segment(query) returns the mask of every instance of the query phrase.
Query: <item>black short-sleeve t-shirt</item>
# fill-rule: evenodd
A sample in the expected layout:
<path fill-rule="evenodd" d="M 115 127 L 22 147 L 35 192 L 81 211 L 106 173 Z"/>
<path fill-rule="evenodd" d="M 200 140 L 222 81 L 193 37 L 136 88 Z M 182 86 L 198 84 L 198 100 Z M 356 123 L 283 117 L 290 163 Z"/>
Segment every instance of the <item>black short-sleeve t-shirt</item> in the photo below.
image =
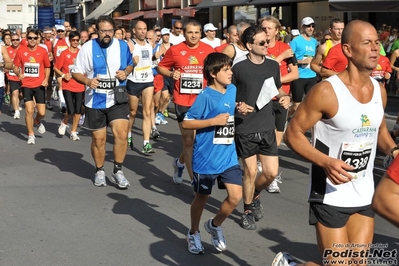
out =
<path fill-rule="evenodd" d="M 274 60 L 266 57 L 262 64 L 255 64 L 247 58 L 235 64 L 232 69 L 233 73 L 232 83 L 236 85 L 237 89 L 236 102 L 243 102 L 255 108 L 254 112 L 246 115 L 242 115 L 236 112 L 235 117 L 235 124 L 236 128 L 235 132 L 238 134 L 263 132 L 273 130 L 275 129 L 274 114 L 272 108 L 272 100 L 265 106 L 259 110 L 256 105 L 257 100 L 262 87 L 265 80 L 272 77 L 278 90 L 283 85 L 281 84 L 279 64 Z"/>

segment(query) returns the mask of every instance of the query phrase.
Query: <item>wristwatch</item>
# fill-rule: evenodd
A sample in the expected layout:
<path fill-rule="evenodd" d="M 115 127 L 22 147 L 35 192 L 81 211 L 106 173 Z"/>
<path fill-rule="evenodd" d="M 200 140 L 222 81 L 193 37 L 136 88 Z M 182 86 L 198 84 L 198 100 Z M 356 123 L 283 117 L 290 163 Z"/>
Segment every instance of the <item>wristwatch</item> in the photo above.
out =
<path fill-rule="evenodd" d="M 393 153 L 395 152 L 393 151 L 399 150 L 399 147 L 397 146 L 393 148 L 390 150 L 390 154 L 393 158 L 394 157 Z"/>

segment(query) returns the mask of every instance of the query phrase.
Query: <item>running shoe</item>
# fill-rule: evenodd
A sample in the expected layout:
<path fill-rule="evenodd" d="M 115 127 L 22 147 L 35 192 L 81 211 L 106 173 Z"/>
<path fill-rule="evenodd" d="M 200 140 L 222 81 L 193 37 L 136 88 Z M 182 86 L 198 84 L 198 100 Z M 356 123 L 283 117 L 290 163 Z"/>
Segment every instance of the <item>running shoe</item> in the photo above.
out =
<path fill-rule="evenodd" d="M 8 93 L 4 98 L 5 103 L 8 104 L 10 103 L 10 96 Z"/>
<path fill-rule="evenodd" d="M 180 158 L 175 158 L 172 163 L 174 170 L 173 180 L 175 184 L 179 184 L 183 182 L 183 174 L 184 166 L 178 167 L 177 162 L 179 159 Z"/>
<path fill-rule="evenodd" d="M 161 121 L 161 119 L 159 115 L 159 114 L 158 112 L 155 116 L 155 125 L 160 125 Z"/>
<path fill-rule="evenodd" d="M 65 133 L 68 126 L 69 128 L 69 126 L 65 124 L 61 121 L 60 126 L 58 128 L 58 132 L 61 136 L 65 135 Z"/>
<path fill-rule="evenodd" d="M 154 140 L 158 138 L 159 136 L 160 138 L 160 134 L 158 130 L 156 129 L 158 128 L 153 128 L 151 131 L 151 136 L 153 140 L 154 138 Z"/>
<path fill-rule="evenodd" d="M 33 135 L 29 135 L 28 137 L 27 144 L 30 145 L 34 145 L 35 143 L 35 136 Z"/>
<path fill-rule="evenodd" d="M 204 249 L 201 242 L 201 237 L 200 233 L 196 231 L 194 234 L 190 234 L 190 232 L 187 233 L 186 240 L 188 244 L 188 251 L 193 254 L 202 254 L 204 253 Z"/>
<path fill-rule="evenodd" d="M 164 116 L 165 117 L 169 117 L 169 114 L 167 109 L 164 109 L 166 110 L 162 113 Z"/>
<path fill-rule="evenodd" d="M 20 119 L 20 111 L 18 110 L 17 109 L 14 113 L 13 119 L 16 119 L 14 120 Z"/>
<path fill-rule="evenodd" d="M 251 210 L 255 218 L 255 221 L 258 221 L 264 217 L 263 206 L 261 204 L 260 200 L 260 196 L 257 196 L 255 200 L 254 198 L 251 204 Z"/>
<path fill-rule="evenodd" d="M 261 173 L 262 171 L 262 166 L 260 161 L 258 159 L 257 161 L 257 169 L 258 173 Z"/>
<path fill-rule="evenodd" d="M 85 114 L 83 114 L 82 116 L 81 114 L 78 124 L 78 126 L 82 126 L 84 123 L 85 118 Z"/>
<path fill-rule="evenodd" d="M 168 122 L 165 118 L 165 116 L 161 113 L 159 111 L 158 116 L 159 114 L 160 124 L 164 125 L 168 124 Z"/>
<path fill-rule="evenodd" d="M 80 139 L 77 135 L 78 133 L 77 132 L 73 132 L 72 134 L 71 132 L 70 139 L 74 141 L 79 141 Z"/>
<path fill-rule="evenodd" d="M 277 176 L 276 176 L 272 183 L 266 188 L 267 192 L 272 193 L 280 193 L 281 191 L 278 185 L 278 183 L 282 183 L 281 179 L 282 181 L 281 173 Z"/>
<path fill-rule="evenodd" d="M 212 224 L 212 219 L 210 219 L 204 223 L 205 230 L 210 234 L 211 234 L 211 241 L 214 247 L 219 251 L 225 251 L 226 249 L 226 242 L 224 237 L 223 230 L 221 226 L 213 227 Z"/>
<path fill-rule="evenodd" d="M 40 134 L 44 134 L 46 131 L 46 129 L 44 125 L 42 124 L 44 123 L 39 123 L 38 126 L 38 131 Z"/>
<path fill-rule="evenodd" d="M 132 151 L 134 147 L 133 142 L 133 137 L 128 137 L 128 149 L 129 147 Z"/>
<path fill-rule="evenodd" d="M 53 108 L 50 102 L 48 100 L 46 103 L 46 106 L 48 110 L 52 110 Z"/>
<path fill-rule="evenodd" d="M 256 226 L 254 214 L 250 211 L 245 211 L 247 212 L 244 212 L 241 218 L 240 222 L 240 226 L 245 229 L 248 230 L 256 230 Z"/>
<path fill-rule="evenodd" d="M 104 186 L 104 188 L 107 184 L 106 183 L 105 176 L 105 172 L 102 170 L 100 170 L 96 172 L 94 180 L 94 185 L 100 187 L 100 186 Z"/>
<path fill-rule="evenodd" d="M 118 184 L 119 188 L 126 188 L 130 186 L 130 184 L 128 180 L 125 177 L 124 173 L 120 170 L 115 173 L 112 174 L 112 176 L 115 182 Z"/>
<path fill-rule="evenodd" d="M 275 257 L 271 265 L 274 266 L 294 266 L 298 264 L 298 263 L 289 253 L 283 252 L 279 252 Z"/>
<path fill-rule="evenodd" d="M 148 143 L 143 146 L 142 153 L 146 154 L 155 153 L 155 151 L 152 147 L 150 143 Z"/>

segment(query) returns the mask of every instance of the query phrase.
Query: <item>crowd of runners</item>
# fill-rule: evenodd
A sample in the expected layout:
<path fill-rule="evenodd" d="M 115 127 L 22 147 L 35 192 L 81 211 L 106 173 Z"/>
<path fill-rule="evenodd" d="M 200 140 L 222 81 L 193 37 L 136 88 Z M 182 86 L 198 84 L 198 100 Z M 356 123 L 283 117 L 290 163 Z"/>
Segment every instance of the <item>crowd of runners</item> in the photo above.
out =
<path fill-rule="evenodd" d="M 344 251 L 333 244 L 356 243 L 359 251 L 366 250 L 372 242 L 375 210 L 398 226 L 398 208 L 391 203 L 398 198 L 398 160 L 392 160 L 399 154 L 395 139 L 399 132 L 388 132 L 383 112 L 388 98 L 384 87 L 395 66 L 387 57 L 380 36 L 374 26 L 365 21 L 353 21 L 346 25 L 339 19 L 333 19 L 328 30 L 319 40 L 315 38 L 315 21 L 310 17 L 303 18 L 299 29 L 287 29 L 273 16 L 262 17 L 255 26 L 244 22 L 227 27 L 223 40 L 216 37 L 217 28 L 211 23 L 203 25 L 194 20 L 184 24 L 176 20 L 171 29 L 156 27 L 149 29 L 144 21 L 137 21 L 131 31 L 118 26 L 110 16 L 100 16 L 97 21 L 86 30 L 78 32 L 68 22 L 41 30 L 29 28 L 24 32 L 2 31 L 0 86 L 0 102 L 8 102 L 14 119 L 25 119 L 28 145 L 36 144 L 35 128 L 40 135 L 47 131 L 42 121 L 55 98 L 64 116 L 58 128 L 59 135 L 68 134 L 71 141 L 79 141 L 78 126 L 92 132 L 91 153 L 95 163 L 94 186 L 107 186 L 106 173 L 104 167 L 107 130 L 109 126 L 114 137 L 113 149 L 114 163 L 111 179 L 122 189 L 131 186 L 123 171 L 122 167 L 128 149 L 133 149 L 132 131 L 138 111 L 142 112 L 142 145 L 140 149 L 143 154 L 150 155 L 156 152 L 152 145 L 162 134 L 161 125 L 169 123 L 170 100 L 174 103 L 174 111 L 181 136 L 181 151 L 178 157 L 172 159 L 173 175 L 170 180 L 177 184 L 183 183 L 184 173 L 190 178 L 194 197 L 190 211 L 191 223 L 186 237 L 189 253 L 204 254 L 199 226 L 203 209 L 214 185 L 226 190 L 227 195 L 216 215 L 205 222 L 204 227 L 211 236 L 213 246 L 219 251 L 227 250 L 222 224 L 242 200 L 243 208 L 239 226 L 246 230 L 257 230 L 256 224 L 264 215 L 260 195 L 263 190 L 273 193 L 280 193 L 281 173 L 279 169 L 278 148 L 283 141 L 295 152 L 310 162 L 309 224 L 315 226 L 318 246 L 321 252 L 332 248 L 338 252 Z M 378 189 L 373 202 L 374 189 L 373 170 L 377 148 L 391 158 L 391 165 L 382 183 L 387 189 Z M 300 265 L 289 254 L 280 251 L 271 265 Z M 313 133 L 310 141 L 305 135 L 310 129 Z M 307 262 L 303 265 L 321 265 L 315 262 Z M 353 258 L 345 257 L 349 265 Z"/>

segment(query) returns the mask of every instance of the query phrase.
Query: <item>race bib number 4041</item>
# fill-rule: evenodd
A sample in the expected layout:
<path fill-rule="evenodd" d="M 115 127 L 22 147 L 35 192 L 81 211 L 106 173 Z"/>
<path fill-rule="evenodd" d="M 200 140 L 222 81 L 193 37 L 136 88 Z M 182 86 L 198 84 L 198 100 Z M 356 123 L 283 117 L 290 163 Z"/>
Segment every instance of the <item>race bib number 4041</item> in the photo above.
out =
<path fill-rule="evenodd" d="M 358 179 L 365 177 L 368 165 L 370 160 L 370 156 L 372 152 L 373 142 L 361 143 L 350 143 L 344 142 L 342 145 L 341 159 L 347 164 L 353 167 L 355 169 L 352 171 L 348 171 L 353 177 L 352 181 L 356 181 Z"/>

